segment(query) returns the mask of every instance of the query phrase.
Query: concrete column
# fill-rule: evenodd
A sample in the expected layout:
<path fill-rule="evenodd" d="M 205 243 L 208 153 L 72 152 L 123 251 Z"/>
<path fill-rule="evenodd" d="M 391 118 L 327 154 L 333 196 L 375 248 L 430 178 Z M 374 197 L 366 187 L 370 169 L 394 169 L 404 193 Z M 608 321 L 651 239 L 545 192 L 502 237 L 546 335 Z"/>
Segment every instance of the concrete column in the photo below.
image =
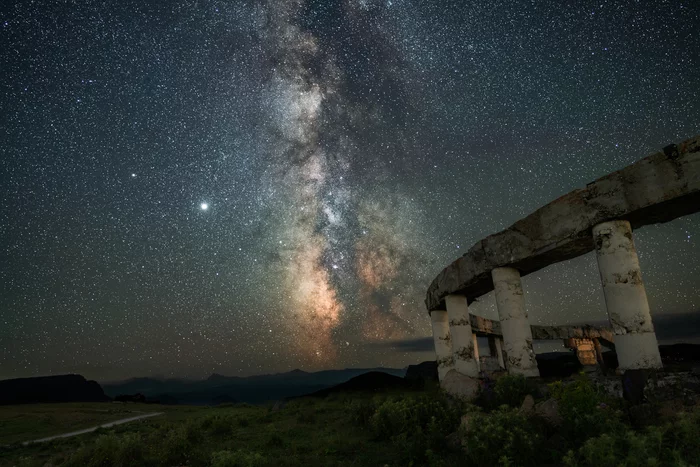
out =
<path fill-rule="evenodd" d="M 620 371 L 662 368 L 662 364 L 644 285 L 642 280 L 640 267 L 632 236 L 632 230 L 628 221 L 616 220 L 599 224 L 593 227 L 593 237 L 597 254 L 597 258 L 609 319 L 615 335 L 615 345 L 618 358 Z"/>
<path fill-rule="evenodd" d="M 532 344 L 532 335 L 526 312 L 520 274 L 517 269 L 506 267 L 492 269 L 492 276 L 503 338 L 506 367 L 510 374 L 521 374 L 525 376 L 539 376 L 535 355 Z"/>
<path fill-rule="evenodd" d="M 474 351 L 474 357 L 477 367 L 477 369 L 480 373 L 481 369 L 481 366 L 479 350 L 478 341 L 477 335 L 474 332 L 472 335 L 472 339 Z"/>
<path fill-rule="evenodd" d="M 503 356 L 501 338 L 496 336 L 490 335 L 488 338 L 489 347 L 491 356 L 497 358 L 500 367 L 505 369 L 505 364 Z"/>
<path fill-rule="evenodd" d="M 474 346 L 466 296 L 462 295 L 447 295 L 445 301 L 449 320 L 450 334 L 452 338 L 452 350 L 454 358 L 454 368 L 460 373 L 467 376 L 477 378 L 479 375 L 478 363 L 475 359 Z"/>
<path fill-rule="evenodd" d="M 444 377 L 450 370 L 454 369 L 454 361 L 452 353 L 452 346 L 447 312 L 444 310 L 435 310 L 431 312 L 431 318 L 434 341 L 438 371 L 439 380 L 442 381 Z"/>

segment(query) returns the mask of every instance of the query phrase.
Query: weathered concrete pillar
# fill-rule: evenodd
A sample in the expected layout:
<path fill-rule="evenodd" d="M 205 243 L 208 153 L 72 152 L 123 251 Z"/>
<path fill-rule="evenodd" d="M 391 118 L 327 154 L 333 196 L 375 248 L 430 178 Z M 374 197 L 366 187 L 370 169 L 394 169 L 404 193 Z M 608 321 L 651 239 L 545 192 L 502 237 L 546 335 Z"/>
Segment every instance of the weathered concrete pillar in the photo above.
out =
<path fill-rule="evenodd" d="M 615 344 L 619 365 L 619 371 L 663 368 L 644 285 L 642 280 L 639 262 L 632 236 L 632 230 L 629 222 L 620 220 L 600 223 L 593 228 L 593 237 L 597 254 L 597 258 L 609 319 L 615 335 Z"/>
<path fill-rule="evenodd" d="M 491 356 L 497 358 L 500 367 L 505 369 L 505 364 L 503 356 L 502 347 L 502 339 L 499 337 L 490 335 L 488 338 L 489 347 Z"/>
<path fill-rule="evenodd" d="M 448 316 L 446 310 L 435 310 L 431 312 L 431 319 L 438 371 L 439 380 L 442 381 L 444 377 L 449 371 L 454 369 L 454 363 Z"/>
<path fill-rule="evenodd" d="M 481 366 L 479 350 L 478 341 L 477 335 L 474 332 L 472 335 L 472 339 L 474 351 L 474 357 L 477 367 L 477 369 L 480 373 L 481 369 Z"/>
<path fill-rule="evenodd" d="M 479 373 L 478 364 L 475 358 L 475 350 L 466 297 L 462 295 L 453 295 L 445 296 L 445 300 L 449 322 L 450 333 L 452 340 L 452 350 L 454 358 L 454 367 L 458 372 L 470 377 L 478 377 Z"/>
<path fill-rule="evenodd" d="M 525 308 L 522 285 L 519 271 L 513 268 L 503 267 L 492 270 L 492 276 L 503 338 L 506 367 L 510 374 L 521 374 L 525 376 L 540 376 L 532 344 L 532 335 Z"/>

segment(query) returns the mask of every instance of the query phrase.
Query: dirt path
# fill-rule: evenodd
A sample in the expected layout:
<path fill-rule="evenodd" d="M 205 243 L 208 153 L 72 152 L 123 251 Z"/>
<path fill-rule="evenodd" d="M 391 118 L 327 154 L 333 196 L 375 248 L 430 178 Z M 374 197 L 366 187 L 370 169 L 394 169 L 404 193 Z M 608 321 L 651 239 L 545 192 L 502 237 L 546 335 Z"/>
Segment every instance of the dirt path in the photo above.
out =
<path fill-rule="evenodd" d="M 139 415 L 110 422 L 97 426 L 80 430 L 34 440 L 23 442 L 22 445 L 27 445 L 33 443 L 37 443 L 44 442 L 59 438 L 65 438 L 79 435 L 95 431 L 99 428 L 107 428 L 113 426 L 138 420 L 163 414 L 163 412 L 158 412 L 156 413 L 152 413 Z"/>

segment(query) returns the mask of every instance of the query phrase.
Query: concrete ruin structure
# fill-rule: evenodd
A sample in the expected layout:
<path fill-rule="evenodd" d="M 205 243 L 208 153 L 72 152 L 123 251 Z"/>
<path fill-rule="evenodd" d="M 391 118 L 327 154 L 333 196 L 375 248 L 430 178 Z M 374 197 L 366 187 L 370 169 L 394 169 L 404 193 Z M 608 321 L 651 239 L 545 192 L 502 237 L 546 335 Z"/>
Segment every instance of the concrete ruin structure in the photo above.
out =
<path fill-rule="evenodd" d="M 431 317 L 440 381 L 452 370 L 467 377 L 476 377 L 485 364 L 530 377 L 539 375 L 532 340 L 545 339 L 562 339 L 566 347 L 574 349 L 581 363 L 588 366 L 602 363 L 600 341 L 614 343 L 619 363 L 618 372 L 657 370 L 663 367 L 633 237 L 633 231 L 646 225 L 667 222 L 679 217 L 700 211 L 700 135 L 678 144 L 673 144 L 620 170 L 598 179 L 551 202 L 503 231 L 480 240 L 462 256 L 442 270 L 432 282 L 427 292 L 425 303 Z M 556 263 L 577 257 L 595 250 L 611 328 L 584 326 L 534 326 L 529 324 L 521 277 Z M 495 291 L 499 321 L 489 320 L 469 314 L 468 305 L 491 290 Z M 476 336 L 488 336 L 491 360 L 480 359 Z"/>

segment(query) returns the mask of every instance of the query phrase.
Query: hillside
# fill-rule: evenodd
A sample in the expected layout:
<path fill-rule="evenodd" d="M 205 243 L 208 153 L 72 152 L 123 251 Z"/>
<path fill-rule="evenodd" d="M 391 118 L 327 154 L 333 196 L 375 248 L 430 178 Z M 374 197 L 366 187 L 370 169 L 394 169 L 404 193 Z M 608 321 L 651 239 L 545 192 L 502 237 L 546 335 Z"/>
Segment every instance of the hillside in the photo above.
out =
<path fill-rule="evenodd" d="M 153 378 L 135 378 L 123 382 L 102 384 L 106 394 L 112 397 L 122 394 L 143 393 L 147 398 L 170 404 L 215 405 L 222 401 L 233 401 L 252 403 L 260 403 L 271 400 L 277 400 L 312 393 L 347 381 L 356 376 L 370 372 L 379 372 L 402 378 L 407 370 L 403 369 L 377 368 L 361 369 L 326 370 L 317 372 L 307 372 L 300 370 L 274 374 L 259 375 L 247 377 L 234 377 L 214 374 L 204 380 L 194 381 L 171 379 L 161 380 Z"/>
<path fill-rule="evenodd" d="M 94 381 L 88 381 L 82 375 L 66 375 L 0 380 L 0 405 L 57 402 L 96 402 L 109 400 L 98 383 Z"/>

